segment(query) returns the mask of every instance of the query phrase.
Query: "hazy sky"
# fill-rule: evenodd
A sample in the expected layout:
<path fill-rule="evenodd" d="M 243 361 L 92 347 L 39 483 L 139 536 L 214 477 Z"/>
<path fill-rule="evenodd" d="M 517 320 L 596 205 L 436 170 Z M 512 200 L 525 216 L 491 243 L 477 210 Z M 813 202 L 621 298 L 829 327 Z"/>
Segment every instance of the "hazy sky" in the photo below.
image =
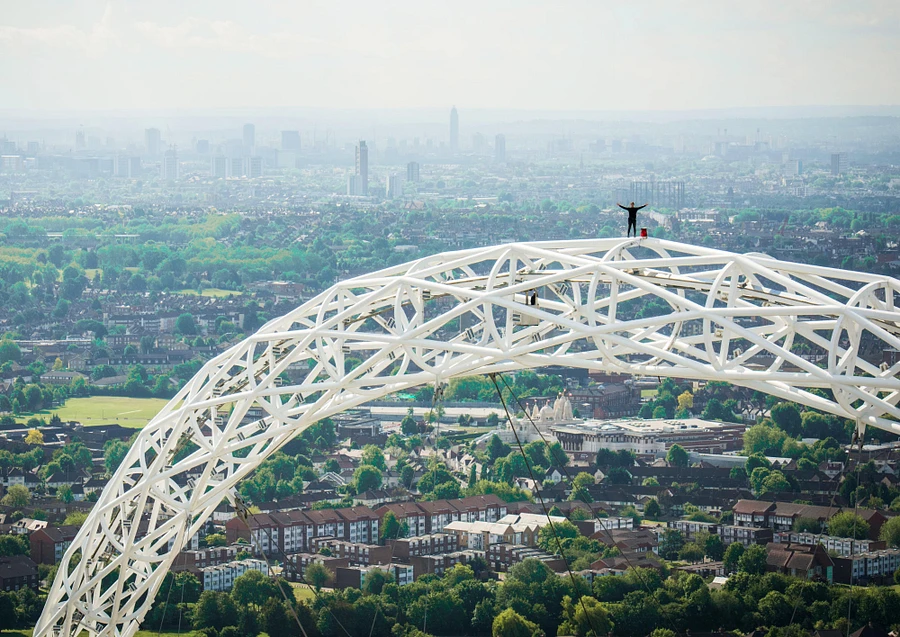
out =
<path fill-rule="evenodd" d="M 900 105 L 900 0 L 541 0 L 326 0 L 245 1 L 211 0 L 98 1 L 94 0 L 0 0 L 0 109 L 134 109 L 276 107 L 396 108 L 400 107 L 518 108 L 576 110 L 654 110 L 795 105 Z"/>

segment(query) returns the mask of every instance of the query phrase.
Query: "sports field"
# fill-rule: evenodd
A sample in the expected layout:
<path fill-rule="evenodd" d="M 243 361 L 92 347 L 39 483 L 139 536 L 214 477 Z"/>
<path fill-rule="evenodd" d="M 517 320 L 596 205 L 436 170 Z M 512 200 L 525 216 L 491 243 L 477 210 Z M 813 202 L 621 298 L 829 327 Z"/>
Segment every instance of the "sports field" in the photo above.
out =
<path fill-rule="evenodd" d="M 82 423 L 86 426 L 110 424 L 118 424 L 125 427 L 142 428 L 157 414 L 168 401 L 166 399 L 96 396 L 84 398 L 71 398 L 66 401 L 65 405 L 50 412 L 58 414 L 63 421 L 75 420 Z"/>

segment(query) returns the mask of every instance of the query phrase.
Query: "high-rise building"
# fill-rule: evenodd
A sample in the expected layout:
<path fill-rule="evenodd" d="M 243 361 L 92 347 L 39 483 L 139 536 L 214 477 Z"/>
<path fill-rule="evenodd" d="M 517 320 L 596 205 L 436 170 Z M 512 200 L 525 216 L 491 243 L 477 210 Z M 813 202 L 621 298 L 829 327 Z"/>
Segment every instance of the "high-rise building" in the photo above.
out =
<path fill-rule="evenodd" d="M 209 140 L 203 139 L 199 139 L 196 143 L 196 152 L 199 154 L 209 154 L 210 145 Z"/>
<path fill-rule="evenodd" d="M 499 163 L 504 163 L 506 160 L 506 155 L 505 136 L 502 134 L 497 134 L 495 138 L 495 146 L 494 151 L 495 157 L 495 161 Z"/>
<path fill-rule="evenodd" d="M 263 161 L 261 156 L 252 156 L 246 159 L 246 164 L 245 175 L 250 178 L 257 178 L 262 176 L 263 170 Z"/>
<path fill-rule="evenodd" d="M 299 131 L 291 130 L 281 131 L 281 144 L 282 150 L 291 151 L 301 151 L 301 139 Z"/>
<path fill-rule="evenodd" d="M 138 178 L 141 173 L 141 158 L 137 156 L 118 155 L 116 158 L 115 173 L 117 177 L 133 179 Z"/>
<path fill-rule="evenodd" d="M 83 130 L 76 131 L 75 140 L 75 150 L 82 150 L 86 148 L 85 134 Z"/>
<path fill-rule="evenodd" d="M 145 146 L 147 154 L 152 157 L 156 157 L 159 156 L 161 149 L 161 134 L 159 129 L 153 128 L 145 129 Z"/>
<path fill-rule="evenodd" d="M 355 174 L 360 178 L 357 187 L 358 192 L 354 193 L 363 196 L 368 196 L 368 149 L 365 141 L 360 141 L 356 148 L 355 160 Z"/>
<path fill-rule="evenodd" d="M 215 178 L 225 178 L 229 175 L 227 171 L 228 159 L 224 155 L 219 155 L 211 158 L 210 173 Z"/>
<path fill-rule="evenodd" d="M 167 181 L 174 181 L 178 179 L 179 175 L 179 168 L 177 154 L 176 150 L 172 149 L 165 152 L 161 166 L 161 177 Z"/>
<path fill-rule="evenodd" d="M 416 182 L 416 183 L 420 181 L 420 166 L 418 162 L 413 161 L 407 164 L 407 182 Z"/>
<path fill-rule="evenodd" d="M 386 198 L 392 199 L 397 198 L 402 196 L 402 185 L 400 177 L 397 175 L 393 174 L 388 176 L 386 183 L 386 190 L 385 194 Z"/>
<path fill-rule="evenodd" d="M 243 151 L 245 155 L 251 155 L 255 146 L 255 125 L 248 123 L 243 126 Z"/>
<path fill-rule="evenodd" d="M 226 164 L 226 177 L 236 177 L 238 178 L 244 176 L 244 168 L 243 159 L 240 157 L 229 157 Z"/>
<path fill-rule="evenodd" d="M 831 153 L 831 174 L 834 176 L 839 176 L 845 173 L 847 169 L 847 157 L 846 153 Z"/>
<path fill-rule="evenodd" d="M 798 176 L 802 175 L 803 171 L 803 165 L 802 160 L 797 159 L 795 160 L 790 160 L 785 164 L 784 174 L 788 176 Z"/>
<path fill-rule="evenodd" d="M 454 153 L 458 152 L 459 140 L 459 122 L 458 113 L 455 106 L 451 109 L 450 116 L 450 151 Z"/>

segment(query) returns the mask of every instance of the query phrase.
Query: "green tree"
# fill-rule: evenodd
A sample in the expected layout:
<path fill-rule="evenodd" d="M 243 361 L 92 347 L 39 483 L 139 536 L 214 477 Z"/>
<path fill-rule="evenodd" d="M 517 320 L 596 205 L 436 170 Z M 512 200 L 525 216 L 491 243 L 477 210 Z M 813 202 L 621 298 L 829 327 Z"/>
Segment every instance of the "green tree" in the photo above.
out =
<path fill-rule="evenodd" d="M 585 637 L 589 635 L 600 636 L 606 635 L 611 632 L 613 625 L 605 608 L 596 598 L 588 596 L 582 596 L 578 602 L 574 602 L 570 596 L 566 595 L 562 601 L 563 616 L 564 620 L 557 631 L 561 635 L 575 635 L 579 637 Z"/>
<path fill-rule="evenodd" d="M 257 610 L 261 609 L 268 599 L 279 596 L 277 585 L 271 578 L 256 570 L 250 570 L 234 580 L 231 597 L 238 607 L 250 607 Z"/>
<path fill-rule="evenodd" d="M 715 534 L 710 534 L 705 539 L 703 547 L 705 555 L 713 561 L 719 561 L 723 560 L 726 549 L 724 544 L 719 536 Z"/>
<path fill-rule="evenodd" d="M 0 364 L 10 361 L 17 361 L 21 360 L 21 350 L 15 342 L 4 337 L 0 342 Z"/>
<path fill-rule="evenodd" d="M 655 498 L 650 500 L 645 506 L 645 514 L 648 518 L 653 519 L 657 519 L 661 514 L 661 509 L 658 502 Z"/>
<path fill-rule="evenodd" d="M 267 634 L 272 636 L 289 635 L 294 632 L 296 625 L 289 616 L 284 604 L 280 598 L 270 597 L 264 603 L 261 609 L 259 620 L 259 625 Z"/>
<path fill-rule="evenodd" d="M 15 508 L 27 507 L 31 500 L 31 495 L 29 489 L 23 485 L 14 484 L 9 486 L 7 489 L 6 495 L 0 501 L 3 505 Z"/>
<path fill-rule="evenodd" d="M 418 433 L 418 424 L 412 414 L 408 414 L 401 420 L 401 431 L 404 435 L 409 436 L 414 435 Z"/>
<path fill-rule="evenodd" d="M 386 465 L 384 455 L 381 449 L 374 445 L 366 445 L 363 449 L 361 464 L 367 464 L 375 467 L 382 471 L 386 471 Z"/>
<path fill-rule="evenodd" d="M 0 535 L 0 556 L 5 557 L 20 555 L 30 555 L 30 544 L 27 536 L 19 534 L 15 535 L 8 534 L 4 535 Z"/>
<path fill-rule="evenodd" d="M 488 453 L 491 461 L 493 462 L 499 458 L 503 458 L 510 454 L 511 448 L 506 444 L 501 441 L 499 437 L 496 434 L 491 437 L 488 447 Z"/>
<path fill-rule="evenodd" d="M 743 552 L 738 561 L 738 570 L 753 575 L 761 575 L 765 572 L 767 555 L 765 547 L 758 545 L 752 545 Z"/>
<path fill-rule="evenodd" d="M 322 588 L 329 585 L 333 578 L 331 571 L 320 562 L 313 562 L 306 567 L 304 577 L 308 583 L 314 587 L 318 591 Z"/>
<path fill-rule="evenodd" d="M 659 555 L 665 559 L 669 560 L 673 560 L 677 558 L 679 552 L 684 545 L 685 541 L 682 533 L 676 529 L 666 529 L 663 533 L 659 543 Z"/>
<path fill-rule="evenodd" d="M 783 431 L 792 437 L 796 437 L 802 434 L 802 417 L 795 403 L 781 402 L 772 407 L 770 412 L 772 421 Z"/>
<path fill-rule="evenodd" d="M 184 312 L 176 320 L 175 327 L 177 332 L 184 335 L 196 335 L 197 330 L 193 315 L 190 313 Z"/>
<path fill-rule="evenodd" d="M 72 489 L 69 485 L 62 485 L 57 489 L 56 494 L 58 500 L 65 503 L 71 503 L 74 499 L 74 495 Z"/>
<path fill-rule="evenodd" d="M 104 467 L 109 475 L 113 474 L 124 459 L 129 449 L 129 445 L 121 440 L 109 440 L 104 445 Z"/>
<path fill-rule="evenodd" d="M 379 469 L 371 465 L 363 465 L 358 466 L 354 473 L 353 480 L 357 494 L 366 492 L 365 491 L 378 489 L 381 487 L 383 478 L 382 473 Z"/>
<path fill-rule="evenodd" d="M 889 546 L 896 547 L 900 547 L 900 516 L 896 517 L 893 517 L 887 520 L 882 527 L 880 533 L 880 539 L 885 542 Z"/>
<path fill-rule="evenodd" d="M 745 550 L 743 545 L 739 543 L 732 543 L 726 548 L 723 558 L 723 565 L 726 573 L 730 573 L 737 570 L 739 562 L 744 553 Z"/>
<path fill-rule="evenodd" d="M 378 568 L 370 570 L 366 573 L 362 589 L 365 594 L 370 595 L 380 595 L 385 585 L 394 581 L 393 575 L 387 571 Z"/>
<path fill-rule="evenodd" d="M 869 523 L 858 515 L 850 511 L 845 511 L 833 516 L 827 523 L 827 529 L 829 534 L 833 536 L 860 539 L 864 539 L 868 537 L 870 529 Z"/>
<path fill-rule="evenodd" d="M 192 619 L 192 624 L 195 629 L 212 628 L 219 630 L 226 626 L 236 625 L 238 618 L 237 610 L 231 596 L 227 593 L 208 590 L 201 594 L 194 608 Z"/>
<path fill-rule="evenodd" d="M 679 551 L 678 556 L 679 559 L 693 563 L 701 561 L 705 555 L 703 547 L 693 542 L 685 544 Z"/>
<path fill-rule="evenodd" d="M 689 458 L 687 453 L 684 448 L 677 444 L 673 444 L 669 449 L 666 456 L 666 460 L 671 466 L 684 467 L 688 466 Z"/>
<path fill-rule="evenodd" d="M 577 538 L 580 534 L 577 527 L 569 521 L 565 520 L 560 522 L 556 522 L 552 525 L 546 525 L 541 528 L 539 532 L 538 546 L 547 553 L 558 554 L 559 550 L 558 537 L 559 543 L 563 543 L 564 540 Z"/>
<path fill-rule="evenodd" d="M 383 542 L 396 539 L 403 537 L 407 537 L 409 533 L 408 524 L 405 520 L 401 523 L 392 511 L 388 511 L 383 518 L 381 525 L 381 538 Z"/>
<path fill-rule="evenodd" d="M 540 637 L 541 635 L 538 625 L 528 620 L 511 608 L 510 607 L 498 614 L 494 621 L 492 627 L 492 637 Z"/>

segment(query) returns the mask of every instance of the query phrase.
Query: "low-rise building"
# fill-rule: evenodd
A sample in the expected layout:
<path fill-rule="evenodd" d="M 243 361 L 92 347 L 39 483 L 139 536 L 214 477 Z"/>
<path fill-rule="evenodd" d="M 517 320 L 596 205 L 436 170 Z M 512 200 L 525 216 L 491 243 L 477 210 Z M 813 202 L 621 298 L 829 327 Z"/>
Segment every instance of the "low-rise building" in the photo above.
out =
<path fill-rule="evenodd" d="M 877 550 L 848 556 L 841 556 L 833 558 L 834 564 L 834 581 L 838 583 L 858 585 L 893 583 L 893 575 L 900 567 L 900 549 L 893 548 Z"/>
<path fill-rule="evenodd" d="M 485 558 L 490 568 L 495 571 L 504 572 L 513 566 L 527 559 L 536 559 L 545 563 L 553 572 L 564 572 L 567 568 L 565 560 L 558 556 L 549 554 L 537 548 L 530 546 L 502 543 L 491 544 L 485 552 Z"/>
<path fill-rule="evenodd" d="M 459 547 L 457 534 L 452 533 L 438 533 L 417 537 L 403 538 L 393 541 L 393 552 L 396 559 L 407 560 L 417 556 L 450 553 L 457 551 Z"/>
<path fill-rule="evenodd" d="M 31 559 L 26 556 L 18 555 L 12 556 L 0 557 L 0 590 L 7 591 L 16 591 L 25 588 L 37 589 L 39 586 L 39 577 L 36 563 Z"/>
<path fill-rule="evenodd" d="M 78 526 L 66 526 L 54 527 L 48 526 L 32 532 L 29 538 L 31 549 L 31 558 L 36 564 L 57 564 L 74 539 L 78 531 Z"/>
<path fill-rule="evenodd" d="M 861 540 L 810 533 L 804 533 L 786 531 L 773 533 L 773 543 L 806 545 L 811 546 L 817 544 L 822 544 L 829 553 L 834 553 L 840 556 L 847 556 L 864 553 L 869 553 L 886 548 L 885 542 L 866 539 Z"/>
<path fill-rule="evenodd" d="M 820 544 L 813 546 L 789 544 L 777 544 L 773 542 L 766 545 L 767 555 L 766 570 L 805 579 L 823 581 L 829 583 L 833 583 L 833 575 L 834 563 L 824 547 Z"/>
<path fill-rule="evenodd" d="M 200 569 L 200 580 L 204 590 L 227 591 L 231 589 L 236 579 L 245 573 L 254 570 L 268 575 L 268 567 L 265 561 L 254 559 L 235 561 L 215 566 L 210 566 Z"/>

